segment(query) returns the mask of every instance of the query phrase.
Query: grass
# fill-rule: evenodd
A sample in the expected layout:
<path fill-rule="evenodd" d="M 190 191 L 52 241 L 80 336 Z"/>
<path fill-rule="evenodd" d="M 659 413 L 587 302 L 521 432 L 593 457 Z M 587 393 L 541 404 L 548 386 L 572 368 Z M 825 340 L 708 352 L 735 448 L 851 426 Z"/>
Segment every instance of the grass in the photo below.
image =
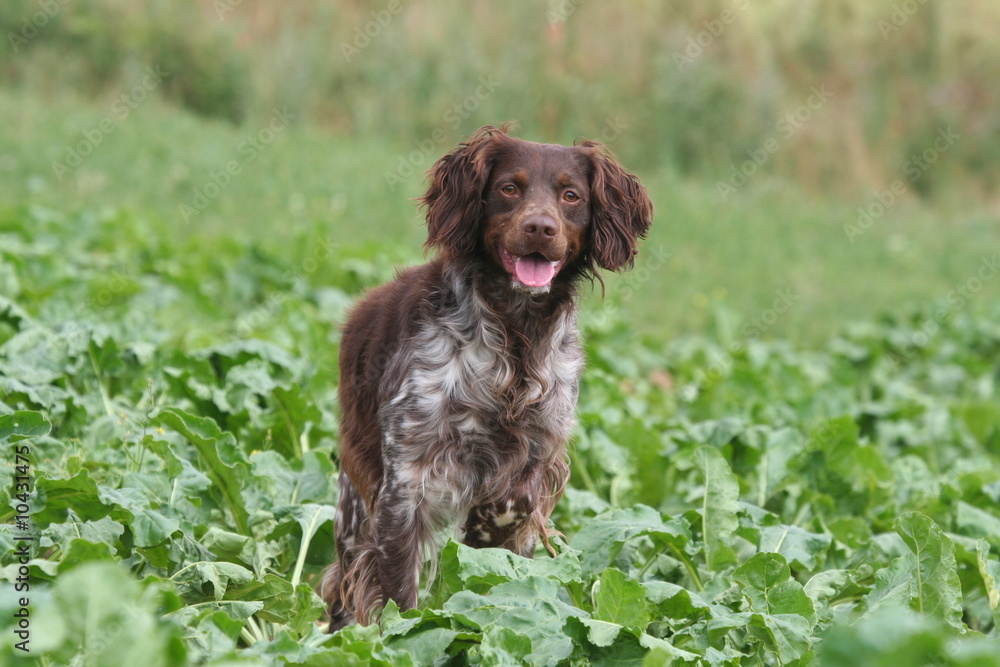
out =
<path fill-rule="evenodd" d="M 414 156 L 412 172 L 393 190 L 385 180 L 416 147 L 377 134 L 347 135 L 290 120 L 250 159 L 238 148 L 273 120 L 267 115 L 238 125 L 198 117 L 152 97 L 136 105 L 71 173 L 58 180 L 51 165 L 113 113 L 115 95 L 88 102 L 65 94 L 44 95 L 14 90 L 0 98 L 0 201 L 71 211 L 122 208 L 144 222 L 143 232 L 175 242 L 206 244 L 234 242 L 257 246 L 273 256 L 306 253 L 289 240 L 315 229 L 345 249 L 383 248 L 386 263 L 419 262 L 424 230 L 412 199 L 422 193 L 424 169 L 475 126 L 463 126 Z M 857 223 L 857 207 L 872 203 L 803 195 L 793 184 L 762 175 L 723 201 L 714 184 L 682 178 L 666 168 L 637 170 L 657 206 L 654 226 L 634 273 L 609 277 L 607 299 L 593 295 L 587 311 L 596 318 L 604 307 L 620 308 L 627 319 L 647 335 L 661 341 L 715 327 L 721 335 L 780 337 L 817 341 L 843 329 L 848 321 L 910 312 L 946 300 L 950 292 L 970 278 L 995 245 L 995 224 L 984 209 L 927 205 L 910 198 L 901 199 L 851 243 L 843 226 Z M 196 192 L 211 193 L 212 179 L 235 159 L 240 172 L 186 220 L 179 207 L 195 203 Z M 970 302 L 973 309 L 998 295 L 997 283 L 988 282 Z M 768 313 L 780 293 L 792 296 L 786 313 Z"/>

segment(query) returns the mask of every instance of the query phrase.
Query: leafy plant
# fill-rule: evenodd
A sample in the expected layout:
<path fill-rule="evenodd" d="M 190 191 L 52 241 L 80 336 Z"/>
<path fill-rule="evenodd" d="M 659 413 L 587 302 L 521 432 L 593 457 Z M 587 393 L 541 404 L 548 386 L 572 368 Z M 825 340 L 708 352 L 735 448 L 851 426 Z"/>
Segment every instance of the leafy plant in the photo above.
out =
<path fill-rule="evenodd" d="M 331 636 L 322 631 L 323 604 L 314 591 L 332 552 L 337 463 L 336 334 L 330 324 L 360 288 L 384 278 L 382 261 L 338 265 L 336 284 L 281 280 L 286 265 L 261 266 L 236 245 L 180 253 L 137 235 L 118 242 L 121 225 L 21 210 L 0 251 L 0 273 L 19 286 L 12 298 L 0 296 L 0 444 L 6 456 L 0 480 L 9 501 L 0 511 L 0 650 L 10 664 L 153 665 L 427 665 L 431 664 L 840 665 L 1000 665 L 1000 421 L 996 386 L 1000 339 L 996 315 L 958 315 L 914 347 L 914 327 L 896 322 L 851 328 L 819 350 L 800 351 L 785 343 L 750 341 L 707 374 L 721 343 L 708 337 L 650 345 L 613 321 L 585 330 L 590 362 L 583 382 L 570 488 L 555 512 L 557 557 L 540 552 L 533 561 L 508 552 L 446 543 L 417 610 L 383 609 L 380 626 L 347 628 Z M 35 538 L 29 548 L 31 654 L 15 649 L 14 587 L 22 568 L 15 550 L 25 530 Z M 296 307 L 264 306 L 268 322 L 248 337 L 235 330 L 239 315 L 272 303 L 275 293 L 295 301 Z M 23 469 L 13 466 L 16 447 L 28 453 Z M 31 489 L 18 497 L 16 482 L 27 475 Z M 124 277 L 110 281 L 108 260 Z M 26 526 L 15 522 L 29 504 Z"/>

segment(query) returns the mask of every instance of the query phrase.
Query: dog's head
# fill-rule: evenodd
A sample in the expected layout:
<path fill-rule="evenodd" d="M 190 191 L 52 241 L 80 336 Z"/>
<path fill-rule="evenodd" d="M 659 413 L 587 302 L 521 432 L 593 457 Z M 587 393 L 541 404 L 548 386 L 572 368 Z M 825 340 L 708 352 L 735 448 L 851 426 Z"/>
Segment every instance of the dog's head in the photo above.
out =
<path fill-rule="evenodd" d="M 448 256 L 474 256 L 487 258 L 494 268 L 508 273 L 513 288 L 534 293 L 547 292 L 554 280 L 571 279 L 587 271 L 596 276 L 597 267 L 617 271 L 632 267 L 639 239 L 644 237 L 652 221 L 652 204 L 638 178 L 623 169 L 603 145 L 590 141 L 573 146 L 534 143 L 510 137 L 507 127 L 486 126 L 436 162 L 429 172 L 430 184 L 421 201 L 427 208 L 428 248 L 438 248 Z"/>

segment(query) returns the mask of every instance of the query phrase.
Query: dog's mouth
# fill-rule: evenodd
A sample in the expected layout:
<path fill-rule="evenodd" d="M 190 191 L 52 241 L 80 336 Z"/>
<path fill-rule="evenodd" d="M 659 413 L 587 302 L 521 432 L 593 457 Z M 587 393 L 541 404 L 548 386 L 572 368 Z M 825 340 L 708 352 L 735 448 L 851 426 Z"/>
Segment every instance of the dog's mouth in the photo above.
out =
<path fill-rule="evenodd" d="M 535 290 L 545 290 L 550 286 L 552 281 L 563 265 L 565 258 L 554 261 L 550 260 L 540 253 L 536 252 L 521 256 L 516 256 L 501 246 L 499 252 L 504 267 L 513 279 L 515 287 L 526 287 Z"/>

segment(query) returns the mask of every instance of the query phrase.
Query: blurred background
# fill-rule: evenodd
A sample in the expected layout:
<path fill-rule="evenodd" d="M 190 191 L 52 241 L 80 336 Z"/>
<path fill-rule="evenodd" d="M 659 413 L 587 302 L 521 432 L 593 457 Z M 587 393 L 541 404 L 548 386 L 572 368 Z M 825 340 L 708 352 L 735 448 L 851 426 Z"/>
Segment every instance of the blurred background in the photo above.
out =
<path fill-rule="evenodd" d="M 1000 157 L 1000 4 L 967 0 L 685 0 L 612 3 L 583 0 L 524 2 L 203 0 L 199 2 L 12 0 L 0 4 L 4 48 L 0 68 L 0 206 L 43 227 L 52 216 L 76 221 L 52 227 L 54 236 L 81 234 L 65 251 L 107 255 L 104 267 L 139 265 L 150 246 L 200 256 L 193 280 L 203 285 L 229 270 L 212 262 L 272 265 L 279 285 L 293 266 L 313 284 L 371 284 L 391 276 L 394 265 L 421 261 L 422 220 L 414 204 L 432 162 L 481 125 L 516 120 L 522 138 L 548 142 L 600 139 L 648 186 L 656 206 L 656 219 L 636 272 L 610 278 L 604 307 L 595 316 L 614 310 L 646 336 L 659 339 L 708 330 L 730 337 L 821 340 L 857 319 L 904 317 L 922 307 L 975 308 L 1000 294 L 989 260 L 998 249 Z M 334 260 L 308 264 L 325 243 L 337 247 Z M 31 290 L 31 285 L 2 283 L 6 290 Z"/>

